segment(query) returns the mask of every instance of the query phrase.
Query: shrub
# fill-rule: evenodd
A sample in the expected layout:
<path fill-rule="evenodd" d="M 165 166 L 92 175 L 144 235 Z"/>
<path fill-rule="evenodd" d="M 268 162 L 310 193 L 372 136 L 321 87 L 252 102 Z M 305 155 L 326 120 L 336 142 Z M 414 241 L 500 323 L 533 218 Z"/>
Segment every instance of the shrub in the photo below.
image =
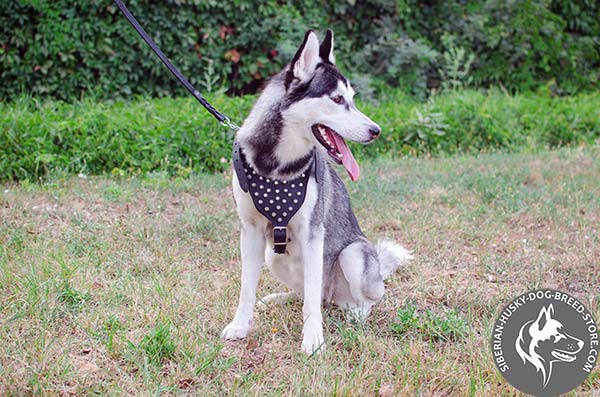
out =
<path fill-rule="evenodd" d="M 557 93 L 597 87 L 600 74 L 600 4 L 593 0 L 509 0 L 423 2 L 418 0 L 316 1 L 257 2 L 247 0 L 235 2 L 205 2 L 197 0 L 171 0 L 166 2 L 132 1 L 126 3 L 177 67 L 198 87 L 209 91 L 224 88 L 231 94 L 252 93 L 270 76 L 290 60 L 306 29 L 333 28 L 336 33 L 336 49 L 342 69 L 382 78 L 390 84 L 422 97 L 441 84 L 438 70 L 444 70 L 444 37 L 455 37 L 455 46 L 475 55 L 472 66 L 474 83 L 478 86 L 501 84 L 514 91 L 534 88 L 551 80 L 555 80 Z M 7 2 L 0 9 L 0 99 L 14 99 L 24 93 L 73 101 L 85 96 L 107 98 L 130 97 L 136 94 L 155 96 L 183 95 L 184 91 L 137 35 L 112 2 L 101 0 L 27 0 Z"/>
<path fill-rule="evenodd" d="M 219 124 L 191 98 L 138 99 L 132 102 L 95 102 L 88 100 L 71 103 L 23 99 L 11 104 L 0 104 L 0 180 L 38 179 L 56 172 L 95 174 L 133 175 L 158 170 L 183 177 L 193 172 L 218 172 L 229 168 L 233 134 Z M 359 102 L 359 107 L 382 127 L 384 133 L 375 143 L 366 146 L 351 144 L 357 158 L 427 153 L 432 154 L 498 149 L 509 150 L 534 149 L 572 144 L 593 144 L 600 136 L 600 93 L 583 94 L 573 97 L 553 97 L 548 94 L 508 96 L 500 92 L 452 91 L 434 97 L 423 104 L 397 90 L 388 90 L 379 96 L 379 104 Z M 249 113 L 254 98 L 250 96 L 231 98 L 218 95 L 210 98 L 215 106 L 239 122 Z"/>

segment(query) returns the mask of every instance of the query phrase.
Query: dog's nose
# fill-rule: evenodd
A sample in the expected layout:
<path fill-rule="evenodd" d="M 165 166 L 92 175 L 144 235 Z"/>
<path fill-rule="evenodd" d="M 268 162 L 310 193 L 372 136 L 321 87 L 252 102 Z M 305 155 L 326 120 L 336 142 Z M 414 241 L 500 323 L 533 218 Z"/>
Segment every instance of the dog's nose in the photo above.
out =
<path fill-rule="evenodd" d="M 370 127 L 369 132 L 371 134 L 372 138 L 376 138 L 381 132 L 381 131 L 380 127 L 375 125 Z"/>

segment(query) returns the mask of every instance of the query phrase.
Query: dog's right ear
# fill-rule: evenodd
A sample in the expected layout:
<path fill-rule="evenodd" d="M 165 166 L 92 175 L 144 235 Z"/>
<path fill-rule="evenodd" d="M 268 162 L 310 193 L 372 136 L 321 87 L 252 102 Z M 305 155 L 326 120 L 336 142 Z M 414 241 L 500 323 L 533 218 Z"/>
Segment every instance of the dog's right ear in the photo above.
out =
<path fill-rule="evenodd" d="M 537 324 L 537 328 L 541 331 L 542 331 L 547 322 L 551 319 L 551 316 L 554 310 L 552 305 L 548 306 L 550 307 L 542 307 L 539 314 L 537 320 L 536 318 L 535 324 Z"/>
<path fill-rule="evenodd" d="M 290 69 L 294 77 L 301 81 L 305 81 L 309 79 L 314 72 L 319 61 L 319 43 L 316 35 L 312 30 L 306 31 L 304 41 L 291 62 Z"/>

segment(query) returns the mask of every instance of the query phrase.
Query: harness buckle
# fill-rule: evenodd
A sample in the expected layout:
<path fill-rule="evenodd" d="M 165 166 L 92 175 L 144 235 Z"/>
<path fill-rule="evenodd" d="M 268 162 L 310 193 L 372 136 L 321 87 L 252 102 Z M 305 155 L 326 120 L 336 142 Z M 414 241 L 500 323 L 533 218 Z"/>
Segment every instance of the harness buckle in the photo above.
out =
<path fill-rule="evenodd" d="M 273 230 L 274 252 L 280 254 L 285 253 L 285 249 L 287 244 L 287 226 L 273 226 Z"/>

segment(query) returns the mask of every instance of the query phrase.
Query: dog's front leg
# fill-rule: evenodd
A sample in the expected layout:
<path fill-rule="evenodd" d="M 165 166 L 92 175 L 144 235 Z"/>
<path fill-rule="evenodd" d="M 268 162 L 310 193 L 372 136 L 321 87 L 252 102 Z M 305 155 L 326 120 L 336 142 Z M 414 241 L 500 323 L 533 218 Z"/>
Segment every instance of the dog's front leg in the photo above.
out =
<path fill-rule="evenodd" d="M 261 229 L 252 225 L 244 225 L 242 222 L 241 239 L 242 272 L 240 298 L 235 316 L 232 322 L 226 326 L 222 333 L 222 337 L 226 339 L 240 339 L 246 337 L 250 328 L 256 299 L 256 290 L 260 274 L 261 267 L 264 261 L 265 247 L 265 242 L 263 233 Z"/>
<path fill-rule="evenodd" d="M 311 230 L 311 235 L 306 239 L 307 243 L 303 245 L 302 253 L 304 272 L 304 292 L 303 315 L 304 320 L 302 350 L 307 354 L 311 354 L 316 351 L 321 352 L 325 350 L 323 331 L 321 306 L 322 300 L 323 254 L 324 236 L 324 229 L 322 225 L 315 229 Z"/>

